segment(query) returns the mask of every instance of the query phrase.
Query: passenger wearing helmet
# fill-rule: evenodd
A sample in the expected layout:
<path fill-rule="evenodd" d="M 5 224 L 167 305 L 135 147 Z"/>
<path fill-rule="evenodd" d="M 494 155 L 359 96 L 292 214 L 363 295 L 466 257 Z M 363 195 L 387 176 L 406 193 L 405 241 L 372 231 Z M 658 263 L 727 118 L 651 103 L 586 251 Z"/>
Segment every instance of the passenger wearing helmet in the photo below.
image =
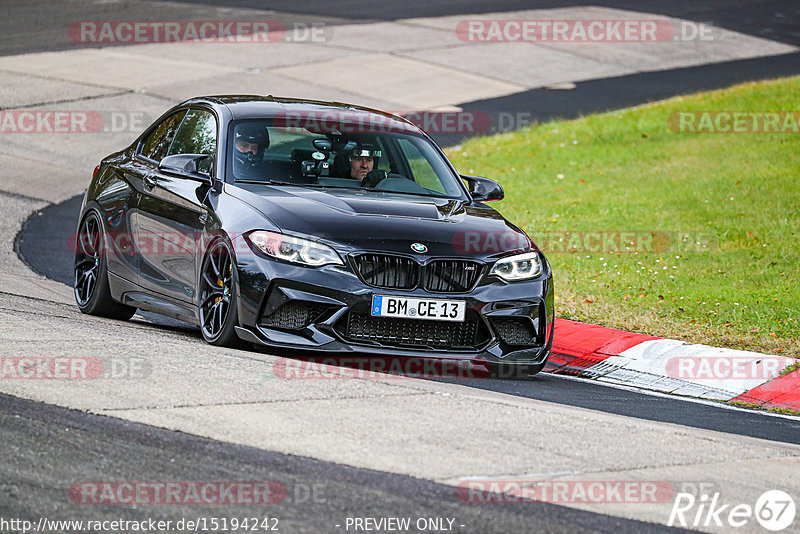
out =
<path fill-rule="evenodd" d="M 236 127 L 234 134 L 234 175 L 239 178 L 252 179 L 265 179 L 265 170 L 262 159 L 264 152 L 270 143 L 268 131 L 266 125 L 259 123 L 245 123 Z"/>

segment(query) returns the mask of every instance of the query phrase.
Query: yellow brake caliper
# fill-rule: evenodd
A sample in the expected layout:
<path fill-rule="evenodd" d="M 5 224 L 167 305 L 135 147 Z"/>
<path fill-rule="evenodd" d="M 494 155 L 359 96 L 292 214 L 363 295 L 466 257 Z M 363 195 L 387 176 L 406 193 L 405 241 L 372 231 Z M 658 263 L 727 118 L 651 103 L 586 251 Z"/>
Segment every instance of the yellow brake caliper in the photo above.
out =
<path fill-rule="evenodd" d="M 218 278 L 217 282 L 219 286 L 219 287 L 223 288 L 224 287 L 223 280 L 219 278 Z M 217 297 L 215 300 L 215 304 L 221 301 L 223 297 Z M 229 266 L 229 275 L 233 274 L 232 273 L 232 266 L 233 265 Z"/>

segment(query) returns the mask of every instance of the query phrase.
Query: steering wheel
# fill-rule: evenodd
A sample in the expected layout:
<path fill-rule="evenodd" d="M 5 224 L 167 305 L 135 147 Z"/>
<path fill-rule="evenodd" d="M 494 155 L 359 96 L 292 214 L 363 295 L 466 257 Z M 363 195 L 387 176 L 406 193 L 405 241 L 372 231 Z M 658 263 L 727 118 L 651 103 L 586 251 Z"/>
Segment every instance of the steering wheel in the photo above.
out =
<path fill-rule="evenodd" d="M 377 185 L 388 177 L 386 171 L 378 169 L 374 169 L 369 172 L 361 182 L 361 187 L 366 188 L 373 189 L 377 187 Z"/>

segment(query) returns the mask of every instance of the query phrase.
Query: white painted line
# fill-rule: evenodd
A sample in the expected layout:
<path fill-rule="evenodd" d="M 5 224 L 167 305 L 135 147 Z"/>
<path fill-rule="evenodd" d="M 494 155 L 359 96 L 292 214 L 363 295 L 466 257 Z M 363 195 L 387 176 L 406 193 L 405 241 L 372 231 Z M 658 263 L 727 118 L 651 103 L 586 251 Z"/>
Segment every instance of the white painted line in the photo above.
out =
<path fill-rule="evenodd" d="M 686 397 L 644 389 L 628 384 L 621 384 L 606 382 L 602 382 L 598 380 L 587 381 L 585 378 L 575 377 L 568 375 L 547 374 L 555 378 L 595 384 L 606 387 L 629 391 L 662 398 L 705 405 L 730 410 L 750 413 L 764 416 L 781 418 L 795 421 L 800 420 L 800 416 L 739 407 L 735 405 L 727 404 L 723 402 L 691 397 Z M 584 408 L 591 410 L 593 408 Z"/>

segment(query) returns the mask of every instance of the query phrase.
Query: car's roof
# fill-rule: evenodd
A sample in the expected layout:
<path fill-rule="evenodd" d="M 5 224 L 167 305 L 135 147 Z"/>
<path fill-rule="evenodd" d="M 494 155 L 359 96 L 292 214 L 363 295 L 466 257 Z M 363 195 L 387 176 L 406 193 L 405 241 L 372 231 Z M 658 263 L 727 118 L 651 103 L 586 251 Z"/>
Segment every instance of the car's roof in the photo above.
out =
<path fill-rule="evenodd" d="M 265 118 L 274 117 L 282 113 L 313 114 L 337 113 L 346 118 L 348 114 L 359 115 L 359 121 L 367 121 L 403 131 L 423 132 L 414 124 L 402 117 L 386 112 L 370 108 L 344 103 L 282 97 L 251 95 L 214 95 L 194 98 L 186 101 L 180 105 L 204 103 L 214 106 L 224 106 L 229 110 L 234 120 L 249 118 Z"/>

